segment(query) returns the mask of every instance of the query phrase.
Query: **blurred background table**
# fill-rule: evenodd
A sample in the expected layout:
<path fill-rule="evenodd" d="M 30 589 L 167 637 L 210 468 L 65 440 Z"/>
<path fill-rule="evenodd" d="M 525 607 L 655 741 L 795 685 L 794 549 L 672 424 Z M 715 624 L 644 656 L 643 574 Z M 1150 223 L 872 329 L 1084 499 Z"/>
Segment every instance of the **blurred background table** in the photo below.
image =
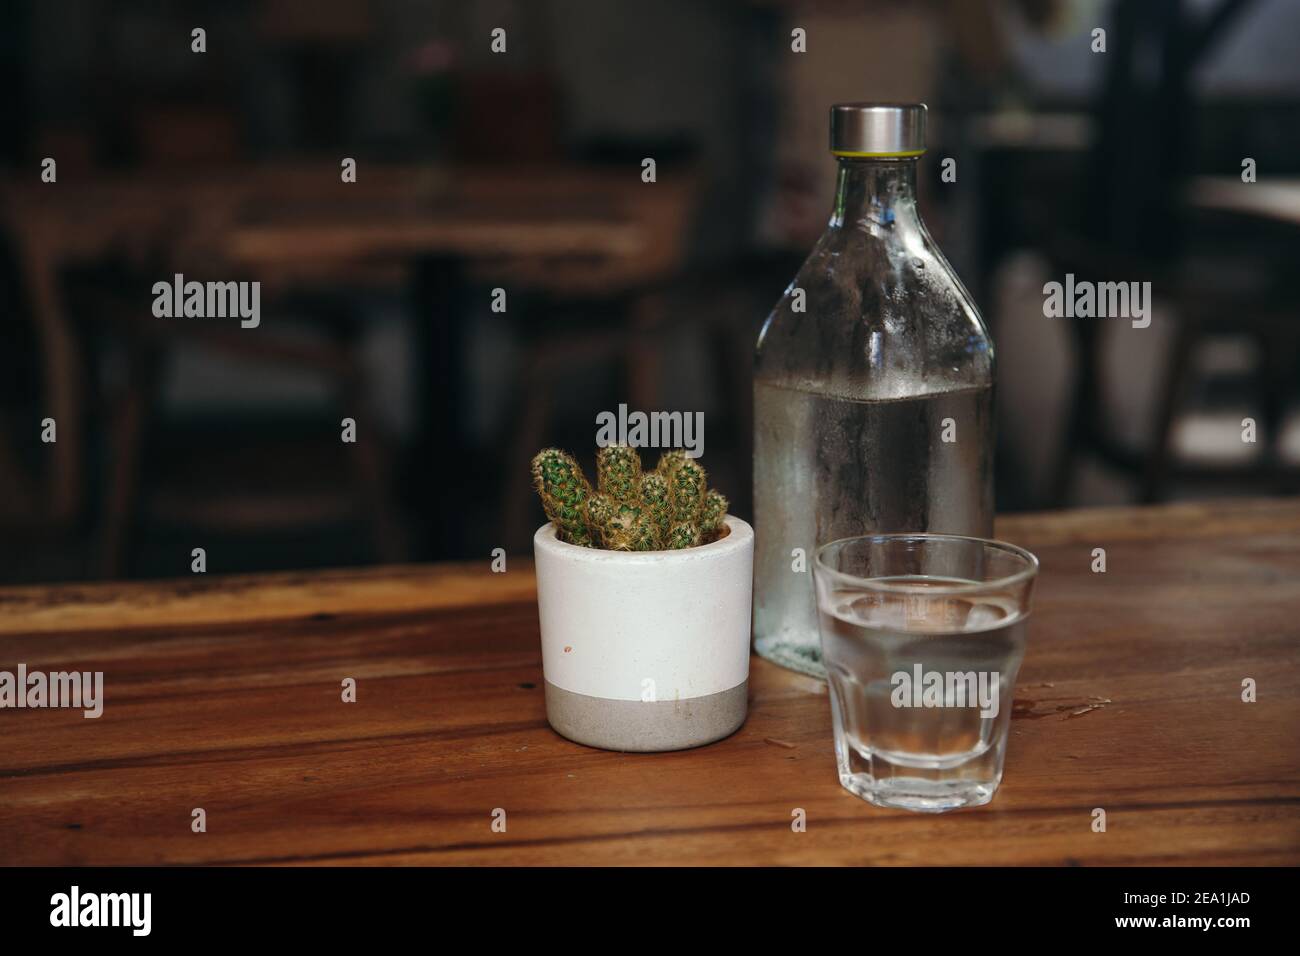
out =
<path fill-rule="evenodd" d="M 141 484 L 138 461 L 148 419 L 158 418 L 157 364 L 172 346 L 193 341 L 245 357 L 279 360 L 333 372 L 343 381 L 368 438 L 380 431 L 373 420 L 363 421 L 357 349 L 364 318 L 346 315 L 358 290 L 399 289 L 413 312 L 414 440 L 402 469 L 422 551 L 458 548 L 460 511 L 436 513 L 433 507 L 465 491 L 449 482 L 460 474 L 437 467 L 443 458 L 469 455 L 466 419 L 466 332 L 474 304 L 467 300 L 473 280 L 508 284 L 523 325 L 530 293 L 563 303 L 583 298 L 605 312 L 598 331 L 610 340 L 597 357 L 615 357 L 635 344 L 620 333 L 627 304 L 619 295 L 665 277 L 681 255 L 680 236 L 691 187 L 689 180 L 668 181 L 649 192 L 637 176 L 572 165 L 450 167 L 362 163 L 356 183 L 343 183 L 338 165 L 301 162 L 261 164 L 203 174 L 126 175 L 46 189 L 42 184 L 0 182 L 0 204 L 15 242 L 42 347 L 45 406 L 59 426 L 48 509 L 55 521 L 72 522 L 86 507 L 86 421 L 96 403 L 81 339 L 96 342 L 111 318 L 132 344 L 132 359 L 147 341 L 148 358 L 130 364 L 110 439 L 116 463 L 99 508 L 109 515 L 103 570 L 121 574 Z M 261 281 L 264 311 L 302 308 L 307 295 L 308 335 L 347 326 L 339 349 L 309 348 L 265 330 L 257 335 L 149 319 L 152 283 L 179 273 L 199 282 L 215 276 Z M 65 273 L 115 256 L 121 270 L 109 295 L 98 286 L 75 320 L 63 291 Z M 387 464 L 376 460 L 363 466 L 363 495 L 372 513 L 388 509 L 393 492 L 372 476 Z M 403 559 L 408 548 L 397 545 L 396 517 L 381 516 L 378 554 L 390 561 Z M 533 427 L 513 444 L 528 456 L 544 440 Z M 583 345 L 561 342 L 559 359 L 568 361 Z M 522 473 L 528 458 L 511 463 Z"/>
<path fill-rule="evenodd" d="M 1300 178 L 1271 178 L 1245 184 L 1239 176 L 1205 176 L 1191 180 L 1189 196 L 1190 202 L 1197 208 L 1271 220 L 1294 227 L 1300 227 Z"/>
<path fill-rule="evenodd" d="M 930 230 L 977 302 L 998 349 L 997 511 L 1300 493 L 1300 295 L 1293 280 L 1300 238 L 1285 190 L 1300 174 L 1300 67 L 1288 40 L 1300 31 L 1300 6 L 1287 0 L 950 0 L 623 5 L 590 0 L 509 5 L 510 55 L 491 52 L 486 7 L 457 0 L 265 0 L 221 6 L 202 56 L 190 51 L 192 23 L 180 5 L 102 0 L 9 3 L 0 43 L 6 134 L 0 141 L 0 539 L 0 583 L 184 576 L 194 547 L 206 547 L 210 571 L 241 572 L 459 559 L 526 547 L 542 513 L 528 490 L 527 462 L 541 445 L 590 456 L 596 414 L 617 409 L 703 413 L 708 428 L 706 466 L 740 518 L 750 516 L 752 418 L 749 368 L 760 325 L 826 224 L 837 168 L 825 149 L 828 105 L 866 99 L 929 103 L 930 151 L 918 168 L 918 199 Z M 181 272 L 188 280 L 262 282 L 262 323 L 255 332 L 219 321 L 153 318 L 151 284 Z M 1151 325 L 1044 317 L 1044 285 L 1070 274 L 1083 281 L 1152 282 Z M 1243 157 L 1256 161 L 1259 183 L 1239 183 Z M 807 31 L 808 55 L 790 53 L 793 28 Z M 356 443 L 339 441 L 343 418 L 356 422 Z M 356 160 L 356 182 L 342 182 L 343 159 Z M 1092 52 L 1098 27 L 1109 37 L 1105 55 Z"/>
<path fill-rule="evenodd" d="M 407 864 L 1300 864 L 1300 660 L 1300 502 L 1259 500 L 1031 514 L 1000 519 L 997 534 L 1035 550 L 1042 562 L 1026 659 L 1015 693 L 1005 780 L 990 806 L 935 817 L 873 808 L 844 791 L 836 779 L 825 685 L 752 657 L 750 715 L 742 730 L 716 745 L 675 754 L 629 755 L 588 749 L 555 736 L 545 721 L 533 573 L 525 558 L 512 558 L 504 574 L 478 563 L 0 590 L 0 666 L 105 671 L 105 712 L 93 721 L 74 711 L 4 711 L 6 745 L 0 753 L 0 860 L 40 864 L 280 863 Z M 341 703 L 341 680 L 357 681 L 357 703 Z M 1107 573 L 1090 571 L 1096 547 L 1107 549 Z M 196 806 L 207 811 L 207 833 L 189 829 Z M 1241 701 L 1245 678 L 1257 682 L 1257 703 Z M 790 828 L 796 807 L 807 812 L 806 833 Z M 507 813 L 507 831 L 491 830 L 496 807 Z M 1091 828 L 1098 807 L 1106 810 L 1106 832 Z"/>

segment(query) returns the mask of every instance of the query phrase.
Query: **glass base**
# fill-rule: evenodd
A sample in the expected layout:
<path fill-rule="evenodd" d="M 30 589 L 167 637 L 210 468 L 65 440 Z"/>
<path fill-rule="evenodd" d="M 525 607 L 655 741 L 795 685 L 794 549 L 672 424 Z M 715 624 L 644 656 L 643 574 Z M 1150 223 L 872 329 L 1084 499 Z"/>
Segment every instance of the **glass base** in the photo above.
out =
<path fill-rule="evenodd" d="M 991 801 L 997 789 L 997 783 L 972 783 L 964 781 L 937 782 L 924 779 L 894 776 L 886 780 L 878 780 L 867 774 L 857 774 L 841 772 L 839 776 L 842 786 L 855 795 L 876 806 L 922 812 L 939 813 L 961 808 L 984 805 Z"/>
<path fill-rule="evenodd" d="M 754 642 L 755 652 L 761 657 L 779 666 L 825 681 L 827 676 L 822 660 L 820 642 L 806 643 L 796 642 L 781 634 L 757 636 Z"/>
<path fill-rule="evenodd" d="M 935 813 L 984 805 L 991 801 L 1001 781 L 1004 747 L 986 748 L 977 753 L 954 755 L 944 758 L 921 754 L 907 755 L 852 746 L 843 732 L 832 682 L 833 725 L 837 770 L 842 787 L 875 806 Z"/>

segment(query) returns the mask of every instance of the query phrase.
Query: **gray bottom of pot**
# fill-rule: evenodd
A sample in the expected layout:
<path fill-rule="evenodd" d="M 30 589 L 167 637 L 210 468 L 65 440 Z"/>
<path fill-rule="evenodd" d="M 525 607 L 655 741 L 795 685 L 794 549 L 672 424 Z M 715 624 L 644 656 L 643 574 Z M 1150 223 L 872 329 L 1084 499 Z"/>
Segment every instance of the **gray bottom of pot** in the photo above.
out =
<path fill-rule="evenodd" d="M 640 752 L 680 750 L 708 744 L 728 736 L 743 724 L 747 713 L 747 681 L 722 692 L 690 699 L 648 702 L 600 698 L 561 689 L 549 682 L 544 683 L 548 722 L 557 733 L 578 743 L 609 750 Z"/>

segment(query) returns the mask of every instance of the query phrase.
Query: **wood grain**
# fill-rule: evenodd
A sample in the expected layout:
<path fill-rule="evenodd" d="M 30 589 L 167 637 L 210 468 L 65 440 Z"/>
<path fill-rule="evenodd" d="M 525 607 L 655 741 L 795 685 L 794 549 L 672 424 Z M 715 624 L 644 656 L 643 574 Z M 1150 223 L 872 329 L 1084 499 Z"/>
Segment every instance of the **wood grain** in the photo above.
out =
<path fill-rule="evenodd" d="M 6 863 L 511 864 L 1294 864 L 1300 861 L 1300 501 L 1286 500 L 1019 516 L 999 522 L 999 534 L 1035 550 L 1043 565 L 1030 626 L 1030 649 L 1017 688 L 1005 782 L 988 807 L 935 817 L 879 810 L 843 792 L 835 778 L 825 686 L 753 659 L 750 718 L 736 735 L 711 747 L 675 754 L 625 755 L 588 749 L 560 739 L 545 725 L 532 566 L 516 558 L 502 575 L 481 564 L 0 590 L 0 668 L 104 670 L 107 701 L 98 721 L 68 711 L 0 710 L 0 860 Z M 340 702 L 342 678 L 358 679 L 358 703 Z M 1258 681 L 1258 703 L 1239 700 L 1244 677 Z M 1089 571 L 1095 546 L 1107 549 L 1107 573 Z M 207 810 L 208 832 L 189 830 L 194 807 Z M 1108 811 L 1107 832 L 1091 832 L 1094 807 Z M 491 831 L 493 808 L 506 809 L 507 832 Z M 793 809 L 806 810 L 807 832 L 791 831 Z"/>

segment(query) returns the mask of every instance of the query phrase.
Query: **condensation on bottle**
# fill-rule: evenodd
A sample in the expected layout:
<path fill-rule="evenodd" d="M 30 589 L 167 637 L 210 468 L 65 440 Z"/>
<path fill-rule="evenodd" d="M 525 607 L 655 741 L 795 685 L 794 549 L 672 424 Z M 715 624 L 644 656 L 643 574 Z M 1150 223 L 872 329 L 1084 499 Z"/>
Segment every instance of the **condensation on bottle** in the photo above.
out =
<path fill-rule="evenodd" d="M 767 319 L 758 339 L 754 372 L 754 523 L 755 527 L 754 634 L 756 653 L 781 665 L 823 678 L 812 570 L 816 548 L 837 538 L 874 533 L 927 531 L 989 537 L 993 520 L 994 360 L 992 341 L 973 301 L 927 231 L 917 208 L 916 177 L 925 149 L 925 105 L 853 103 L 831 109 L 831 150 L 838 164 L 837 187 L 828 227 Z"/>

